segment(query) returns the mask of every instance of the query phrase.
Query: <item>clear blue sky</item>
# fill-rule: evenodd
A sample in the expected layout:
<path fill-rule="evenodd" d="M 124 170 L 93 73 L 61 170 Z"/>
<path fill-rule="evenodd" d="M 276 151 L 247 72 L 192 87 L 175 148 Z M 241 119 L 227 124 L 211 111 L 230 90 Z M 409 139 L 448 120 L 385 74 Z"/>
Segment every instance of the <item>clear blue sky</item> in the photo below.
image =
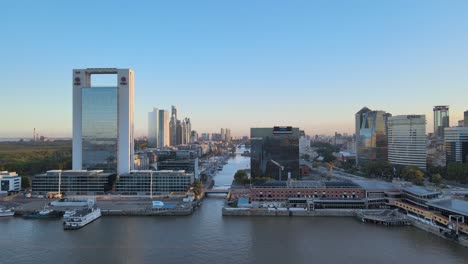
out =
<path fill-rule="evenodd" d="M 294 125 L 304 129 L 309 134 L 353 131 L 354 113 L 364 106 L 397 114 L 428 114 L 428 132 L 432 132 L 432 105 L 444 104 L 451 105 L 451 123 L 455 124 L 468 107 L 468 1 L 258 1 L 250 0 L 228 1 L 56 1 L 4 1 L 1 6 L 0 83 L 0 137 L 30 137 L 35 126 L 41 134 L 52 136 L 70 136 L 72 125 L 72 68 L 105 67 L 132 68 L 135 72 L 135 127 L 137 136 L 146 134 L 147 112 L 154 107 L 169 109 L 172 104 L 177 105 L 181 116 L 191 116 L 194 129 L 200 132 L 218 131 L 221 126 L 231 128 L 234 135 L 247 135 L 251 126 Z"/>

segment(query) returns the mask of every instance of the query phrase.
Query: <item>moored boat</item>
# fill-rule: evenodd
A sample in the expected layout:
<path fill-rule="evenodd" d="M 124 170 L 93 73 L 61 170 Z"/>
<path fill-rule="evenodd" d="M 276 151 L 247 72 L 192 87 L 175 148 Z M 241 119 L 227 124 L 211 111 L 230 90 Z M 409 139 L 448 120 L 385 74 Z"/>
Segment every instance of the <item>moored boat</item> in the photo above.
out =
<path fill-rule="evenodd" d="M 5 209 L 0 208 L 0 217 L 13 216 L 14 216 L 15 212 L 13 210 L 9 209 L 3 210 Z"/>
<path fill-rule="evenodd" d="M 45 207 L 42 210 L 33 212 L 33 213 L 23 215 L 23 218 L 28 219 L 40 219 L 57 218 L 62 217 L 63 213 L 63 212 L 53 210 L 49 208 Z"/>
<path fill-rule="evenodd" d="M 83 209 L 79 209 L 75 210 L 75 213 L 68 218 L 64 219 L 63 228 L 66 230 L 73 230 L 81 228 L 88 224 L 97 219 L 101 216 L 101 210 L 95 206 L 91 206 L 93 207 L 88 207 Z"/>
<path fill-rule="evenodd" d="M 68 220 L 70 218 L 74 215 L 76 214 L 76 210 L 69 210 L 65 211 L 65 212 L 63 216 L 64 220 Z"/>

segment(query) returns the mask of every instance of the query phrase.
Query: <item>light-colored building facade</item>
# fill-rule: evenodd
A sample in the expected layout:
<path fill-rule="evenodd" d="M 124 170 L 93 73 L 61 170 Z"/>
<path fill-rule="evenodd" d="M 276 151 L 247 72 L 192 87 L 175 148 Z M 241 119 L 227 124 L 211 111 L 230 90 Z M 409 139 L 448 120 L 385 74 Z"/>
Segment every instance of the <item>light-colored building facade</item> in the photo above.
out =
<path fill-rule="evenodd" d="M 170 125 L 169 112 L 166 110 L 159 110 L 159 127 L 158 137 L 159 135 L 158 142 L 158 147 L 163 147 L 170 146 Z"/>
<path fill-rule="evenodd" d="M 159 116 L 160 118 L 159 111 L 157 108 L 153 108 L 153 111 L 149 112 L 148 115 L 148 133 L 147 137 L 148 141 L 148 146 L 153 148 L 158 147 L 160 147 L 159 141 L 160 137 L 159 136 L 160 129 L 159 127 L 160 123 Z"/>
<path fill-rule="evenodd" d="M 10 192 L 19 192 L 21 189 L 21 178 L 16 172 L 0 171 L 0 194 L 7 194 Z"/>
<path fill-rule="evenodd" d="M 134 125 L 134 74 L 132 70 L 128 69 L 104 68 L 90 68 L 86 69 L 73 69 L 73 170 L 90 170 L 101 169 L 107 172 L 116 173 L 125 173 L 133 170 L 134 158 L 134 137 L 133 133 Z M 96 74 L 117 74 L 117 84 L 107 87 L 92 87 L 91 76 Z"/>
<path fill-rule="evenodd" d="M 451 127 L 449 128 L 445 128 L 444 133 L 444 146 L 446 154 L 446 160 L 447 164 L 454 162 L 461 163 L 468 163 L 468 127 Z"/>
<path fill-rule="evenodd" d="M 426 119 L 425 115 L 401 115 L 388 118 L 388 161 L 393 165 L 400 165 L 405 166 L 414 165 L 426 171 L 427 144 L 426 133 Z"/>

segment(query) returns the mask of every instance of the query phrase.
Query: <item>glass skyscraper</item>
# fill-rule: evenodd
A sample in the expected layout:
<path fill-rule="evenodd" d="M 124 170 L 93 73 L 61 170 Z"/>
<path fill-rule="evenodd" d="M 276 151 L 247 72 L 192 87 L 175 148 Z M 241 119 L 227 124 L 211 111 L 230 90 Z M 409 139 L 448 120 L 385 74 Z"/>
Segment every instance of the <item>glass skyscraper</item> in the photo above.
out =
<path fill-rule="evenodd" d="M 147 134 L 149 148 L 150 147 L 160 147 L 159 140 L 159 133 L 160 129 L 159 128 L 160 123 L 159 116 L 160 118 L 159 111 L 157 108 L 153 108 L 153 111 L 148 113 L 148 136 Z"/>
<path fill-rule="evenodd" d="M 117 87 L 103 87 L 89 88 L 82 88 L 82 169 L 87 170 L 101 169 L 105 171 L 115 171 L 117 167 L 118 124 L 117 103 Z"/>
<path fill-rule="evenodd" d="M 95 69 L 73 69 L 73 170 L 104 170 L 105 172 L 121 174 L 133 170 L 134 162 L 133 122 L 134 96 L 134 78 L 133 71 L 129 69 L 99 68 Z M 91 78 L 95 74 L 117 74 L 117 82 L 115 86 L 103 87 L 92 87 Z"/>
<path fill-rule="evenodd" d="M 433 108 L 434 116 L 434 135 L 442 139 L 444 138 L 444 129 L 450 126 L 449 123 L 449 106 L 436 106 Z"/>
<path fill-rule="evenodd" d="M 356 122 L 356 142 L 357 164 L 362 166 L 365 162 L 372 161 L 387 161 L 388 153 L 387 130 L 387 119 L 392 115 L 383 111 L 373 111 L 366 107 L 365 107 L 357 113 L 355 118 Z"/>
<path fill-rule="evenodd" d="M 446 155 L 446 160 L 447 164 L 454 162 L 463 163 L 468 163 L 468 127 L 451 127 L 449 128 L 445 128 L 445 133 L 444 144 Z"/>
<path fill-rule="evenodd" d="M 300 177 L 299 168 L 299 141 L 300 133 L 298 128 L 286 127 L 275 127 L 271 128 L 251 128 L 251 175 L 253 178 L 260 177 L 267 177 L 282 180 L 287 180 L 289 175 L 294 179 Z"/>

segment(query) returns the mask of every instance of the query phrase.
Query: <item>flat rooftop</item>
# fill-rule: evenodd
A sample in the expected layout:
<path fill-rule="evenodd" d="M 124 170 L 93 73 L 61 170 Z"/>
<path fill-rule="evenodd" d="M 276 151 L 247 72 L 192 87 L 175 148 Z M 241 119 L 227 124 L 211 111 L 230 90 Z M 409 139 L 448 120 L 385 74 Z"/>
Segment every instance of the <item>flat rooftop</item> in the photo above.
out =
<path fill-rule="evenodd" d="M 410 193 L 414 195 L 422 196 L 439 195 L 442 193 L 437 191 L 432 191 L 420 186 L 416 186 L 412 185 L 414 186 L 405 186 L 400 189 L 403 191 L 405 191 Z"/>
<path fill-rule="evenodd" d="M 353 182 L 365 189 L 368 190 L 377 190 L 390 191 L 398 189 L 391 183 L 382 181 L 374 180 L 353 180 Z"/>
<path fill-rule="evenodd" d="M 301 180 L 297 181 L 270 181 L 262 183 L 254 183 L 253 186 L 256 187 L 263 187 L 290 188 L 359 188 L 360 186 L 355 183 L 351 181 L 331 181 L 309 180 Z"/>
<path fill-rule="evenodd" d="M 444 210 L 449 211 L 466 216 L 468 216 L 468 201 L 461 200 L 457 199 L 448 199 L 446 200 L 441 200 L 431 201 L 427 203 L 427 205 L 438 208 Z"/>

